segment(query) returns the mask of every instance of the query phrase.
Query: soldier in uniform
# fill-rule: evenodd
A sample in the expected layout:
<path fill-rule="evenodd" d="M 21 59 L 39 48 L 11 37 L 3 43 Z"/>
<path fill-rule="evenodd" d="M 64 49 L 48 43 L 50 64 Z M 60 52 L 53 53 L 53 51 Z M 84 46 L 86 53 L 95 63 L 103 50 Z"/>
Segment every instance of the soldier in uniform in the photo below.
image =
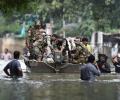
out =
<path fill-rule="evenodd" d="M 43 46 L 46 41 L 45 40 L 43 36 L 43 29 L 45 34 L 45 30 L 43 28 L 41 32 L 41 30 L 40 27 L 41 29 L 40 25 L 34 25 L 34 26 L 31 30 L 31 27 L 28 31 L 28 36 L 27 41 L 29 46 L 27 47 L 29 47 L 30 57 L 28 58 L 32 59 L 39 60 L 37 59 L 42 60 L 43 51 L 43 47 L 45 46 Z"/>
<path fill-rule="evenodd" d="M 71 52 L 72 56 L 72 60 L 73 58 L 72 63 L 82 63 L 82 64 L 86 62 L 86 57 L 84 53 L 84 51 L 81 45 L 80 46 L 80 41 L 79 40 L 75 40 L 76 48 L 75 50 Z"/>
<path fill-rule="evenodd" d="M 30 53 L 29 59 L 37 59 L 36 55 L 33 48 L 33 44 L 35 41 L 35 29 L 33 28 L 29 30 L 28 31 L 28 35 L 27 40 L 26 38 L 28 48 Z"/>
<path fill-rule="evenodd" d="M 34 48 L 34 50 L 38 56 L 37 60 L 42 61 L 43 57 L 44 50 L 45 46 L 44 47 L 45 43 L 47 43 L 45 36 L 42 34 L 45 33 L 45 30 L 42 29 L 42 32 L 39 28 L 37 31 L 36 29 L 36 35 L 35 33 L 36 36 L 34 44 L 33 42 Z"/>
<path fill-rule="evenodd" d="M 74 50 L 73 63 L 83 63 L 81 64 L 86 63 L 88 56 L 92 54 L 91 53 L 85 46 L 86 46 L 90 47 L 88 46 L 88 42 L 87 38 L 83 38 L 82 40 L 82 44 L 81 41 L 81 39 L 77 39 L 77 37 L 74 41 L 76 45 L 76 50 Z"/>
<path fill-rule="evenodd" d="M 61 46 L 61 42 L 59 40 L 59 36 L 55 34 L 53 34 L 51 38 L 51 44 L 50 48 L 51 48 L 53 54 L 53 58 L 55 63 L 61 63 L 62 61 L 62 57 Z"/>

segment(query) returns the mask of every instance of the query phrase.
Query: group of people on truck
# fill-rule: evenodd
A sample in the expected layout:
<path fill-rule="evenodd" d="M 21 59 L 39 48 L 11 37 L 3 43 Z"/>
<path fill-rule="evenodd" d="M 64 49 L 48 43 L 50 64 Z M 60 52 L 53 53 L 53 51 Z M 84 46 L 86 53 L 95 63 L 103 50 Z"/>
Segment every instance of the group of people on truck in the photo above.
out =
<path fill-rule="evenodd" d="M 56 34 L 48 35 L 47 35 L 43 26 L 41 25 L 35 25 L 34 27 L 30 27 L 28 31 L 28 37 L 26 39 L 26 48 L 24 50 L 24 55 L 30 59 L 34 59 L 38 61 L 50 62 L 71 63 L 85 63 L 86 61 L 86 59 L 91 52 L 92 54 L 92 47 L 89 45 L 88 40 L 86 37 L 80 38 L 82 37 L 67 38 L 61 37 L 61 36 Z"/>
<path fill-rule="evenodd" d="M 89 43 L 89 42 L 88 38 L 84 37 L 76 37 L 72 38 L 72 37 L 65 38 L 57 34 L 47 35 L 45 31 L 45 26 L 41 24 L 42 25 L 34 25 L 34 26 L 29 28 L 28 32 L 28 36 L 26 39 L 26 46 L 24 54 L 27 57 L 31 60 L 33 59 L 39 61 L 41 61 L 49 63 L 57 63 L 55 62 L 64 63 L 85 64 L 88 62 L 88 58 L 92 53 L 93 55 L 93 49 Z M 109 63 L 107 61 L 108 57 L 104 54 L 100 54 L 98 55 L 98 59 L 96 62 L 98 67 L 100 71 L 100 72 L 105 73 L 111 73 L 111 67 Z M 115 71 L 118 73 L 120 69 L 118 68 L 119 62 L 119 60 L 118 56 L 112 58 L 113 65 L 115 66 Z M 118 60 L 116 60 L 117 58 Z"/>

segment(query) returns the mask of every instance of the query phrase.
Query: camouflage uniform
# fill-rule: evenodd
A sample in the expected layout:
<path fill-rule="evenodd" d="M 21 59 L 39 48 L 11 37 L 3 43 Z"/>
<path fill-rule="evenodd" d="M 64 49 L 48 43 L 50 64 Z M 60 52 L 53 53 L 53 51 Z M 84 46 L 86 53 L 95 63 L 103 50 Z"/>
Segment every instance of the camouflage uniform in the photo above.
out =
<path fill-rule="evenodd" d="M 43 37 L 41 32 L 40 32 L 38 28 L 35 28 L 39 26 L 33 26 L 35 27 L 31 30 L 27 32 L 29 32 L 28 35 L 27 42 L 28 40 L 30 55 L 30 59 L 34 59 L 38 60 L 40 58 L 41 61 L 43 53 L 44 49 L 44 43 L 46 43 L 46 41 Z"/>
<path fill-rule="evenodd" d="M 28 39 L 27 37 L 28 44 L 30 55 L 30 59 L 37 59 L 37 57 L 34 50 L 34 45 L 33 44 L 35 41 L 35 35 L 34 37 L 35 32 L 34 29 L 29 33 L 28 34 Z"/>
<path fill-rule="evenodd" d="M 86 63 L 87 59 L 87 58 L 90 54 L 83 48 L 81 44 L 76 44 L 76 49 L 75 53 L 73 57 L 73 63 L 83 63 L 81 64 Z"/>

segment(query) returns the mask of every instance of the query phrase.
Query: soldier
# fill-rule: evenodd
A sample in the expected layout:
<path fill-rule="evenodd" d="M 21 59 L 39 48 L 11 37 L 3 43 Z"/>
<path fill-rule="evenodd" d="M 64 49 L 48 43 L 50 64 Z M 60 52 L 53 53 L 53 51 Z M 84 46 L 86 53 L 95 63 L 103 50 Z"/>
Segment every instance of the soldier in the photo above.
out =
<path fill-rule="evenodd" d="M 35 29 L 33 28 L 29 30 L 28 31 L 28 36 L 26 40 L 26 43 L 28 47 L 29 51 L 30 54 L 29 59 L 37 59 L 37 55 L 36 55 L 33 47 L 34 47 L 33 43 L 35 42 Z"/>
<path fill-rule="evenodd" d="M 62 57 L 63 58 L 61 50 L 61 43 L 59 39 L 59 36 L 55 34 L 53 34 L 51 38 L 51 46 L 50 47 L 52 51 L 54 57 L 53 58 L 56 64 L 57 63 L 61 63 L 63 61 Z"/>
<path fill-rule="evenodd" d="M 76 47 L 76 49 L 71 51 L 72 61 L 72 63 L 84 63 L 85 61 L 84 57 L 85 57 L 83 53 L 82 47 L 80 45 L 80 41 L 77 39 L 74 40 Z"/>
<path fill-rule="evenodd" d="M 47 43 L 46 39 L 42 33 L 44 33 L 40 31 L 36 33 L 36 40 L 33 44 L 34 46 L 34 50 L 38 56 L 38 60 L 41 61 L 43 57 L 43 54 L 45 46 L 43 46 Z"/>

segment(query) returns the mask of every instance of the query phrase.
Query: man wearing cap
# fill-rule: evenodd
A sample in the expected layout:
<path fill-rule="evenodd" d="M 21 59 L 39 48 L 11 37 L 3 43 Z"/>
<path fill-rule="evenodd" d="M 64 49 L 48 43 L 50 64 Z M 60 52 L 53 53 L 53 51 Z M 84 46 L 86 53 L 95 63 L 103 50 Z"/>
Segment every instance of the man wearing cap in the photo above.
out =
<path fill-rule="evenodd" d="M 113 57 L 112 60 L 113 64 L 115 67 L 115 71 L 116 73 L 120 73 L 120 53 L 118 53 L 117 56 Z"/>

